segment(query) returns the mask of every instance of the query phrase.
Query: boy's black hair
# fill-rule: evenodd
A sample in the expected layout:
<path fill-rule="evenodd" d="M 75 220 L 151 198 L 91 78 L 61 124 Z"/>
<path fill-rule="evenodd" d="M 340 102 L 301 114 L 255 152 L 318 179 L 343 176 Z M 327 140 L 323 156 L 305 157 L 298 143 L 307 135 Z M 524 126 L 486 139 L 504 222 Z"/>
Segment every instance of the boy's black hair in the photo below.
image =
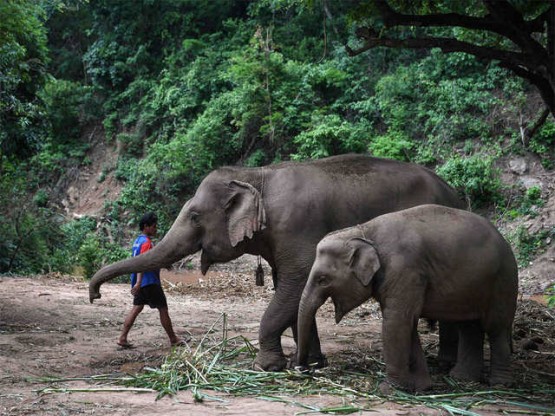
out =
<path fill-rule="evenodd" d="M 139 223 L 139 228 L 142 232 L 146 226 L 151 226 L 155 224 L 157 224 L 157 217 L 155 213 L 151 212 L 144 214 Z"/>

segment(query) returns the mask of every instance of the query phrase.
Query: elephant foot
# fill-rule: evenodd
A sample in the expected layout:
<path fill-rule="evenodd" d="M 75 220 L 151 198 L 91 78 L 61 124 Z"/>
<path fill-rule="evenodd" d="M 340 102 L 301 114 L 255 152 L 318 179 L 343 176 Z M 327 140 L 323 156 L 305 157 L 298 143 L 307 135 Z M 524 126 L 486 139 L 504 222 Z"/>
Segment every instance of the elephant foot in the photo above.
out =
<path fill-rule="evenodd" d="M 428 374 L 424 375 L 415 377 L 414 384 L 414 390 L 417 392 L 422 392 L 427 390 L 431 388 L 432 386 L 432 382 L 430 376 Z"/>
<path fill-rule="evenodd" d="M 482 370 L 481 367 L 463 366 L 457 364 L 449 373 L 451 377 L 457 380 L 462 381 L 469 381 L 480 382 Z"/>
<path fill-rule="evenodd" d="M 259 351 L 253 363 L 253 369 L 258 371 L 262 371 L 275 372 L 281 371 L 287 367 L 287 360 L 283 353 L 277 352 Z"/>
<path fill-rule="evenodd" d="M 432 384 L 431 379 L 428 375 L 423 375 L 400 381 L 388 379 L 382 382 L 378 387 L 380 392 L 385 395 L 389 395 L 393 394 L 396 389 L 405 391 L 410 393 L 421 392 L 425 391 L 431 388 Z"/>
<path fill-rule="evenodd" d="M 489 378 L 488 383 L 490 386 L 509 387 L 513 386 L 514 384 L 514 379 L 512 375 L 505 372 L 504 372 L 500 374 L 496 374 L 492 373 Z"/>
<path fill-rule="evenodd" d="M 287 367 L 289 369 L 295 369 L 302 368 L 306 371 L 307 370 L 311 370 L 324 368 L 329 365 L 328 361 L 325 355 L 321 353 L 317 355 L 309 355 L 307 360 L 307 364 L 299 367 L 299 362 L 297 358 L 297 353 L 293 353 L 290 358 Z"/>

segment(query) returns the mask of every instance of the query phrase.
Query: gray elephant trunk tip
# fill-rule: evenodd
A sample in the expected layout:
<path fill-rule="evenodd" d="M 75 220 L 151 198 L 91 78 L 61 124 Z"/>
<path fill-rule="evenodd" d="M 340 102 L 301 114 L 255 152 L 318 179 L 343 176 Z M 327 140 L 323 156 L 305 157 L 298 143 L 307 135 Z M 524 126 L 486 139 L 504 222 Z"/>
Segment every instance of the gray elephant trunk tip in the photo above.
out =
<path fill-rule="evenodd" d="M 97 294 L 90 294 L 89 299 L 91 304 L 93 304 L 95 299 L 99 299 L 101 298 L 101 294 L 99 293 L 95 293 Z"/>

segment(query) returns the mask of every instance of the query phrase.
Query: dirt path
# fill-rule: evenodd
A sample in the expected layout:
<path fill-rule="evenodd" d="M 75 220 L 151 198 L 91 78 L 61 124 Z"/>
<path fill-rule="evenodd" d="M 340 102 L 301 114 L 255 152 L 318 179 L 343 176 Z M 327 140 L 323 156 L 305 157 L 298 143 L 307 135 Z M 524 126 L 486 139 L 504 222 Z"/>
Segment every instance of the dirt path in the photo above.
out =
<path fill-rule="evenodd" d="M 166 414 L 185 415 L 290 415 L 307 410 L 286 403 L 270 402 L 251 397 L 247 398 L 223 396 L 221 402 L 195 403 L 190 392 L 181 392 L 177 395 L 156 400 L 156 393 L 100 391 L 92 392 L 93 388 L 107 387 L 112 390 L 121 386 L 91 383 L 90 377 L 98 374 L 139 373 L 145 366 L 158 367 L 171 350 L 159 324 L 156 311 L 144 310 L 130 335 L 130 340 L 137 347 L 131 350 L 117 350 L 115 342 L 130 304 L 128 284 L 107 284 L 102 287 L 103 299 L 89 305 L 87 283 L 78 279 L 40 276 L 31 278 L 0 277 L 0 415 L 72 415 L 83 414 L 106 415 Z M 198 343 L 209 326 L 226 312 L 230 333 L 244 335 L 256 345 L 258 323 L 271 295 L 271 287 L 255 287 L 250 276 L 226 270 L 211 272 L 211 278 L 199 281 L 196 273 L 164 273 L 171 317 L 179 335 L 191 337 L 190 346 Z M 331 305 L 319 315 L 319 327 L 324 349 L 331 362 L 340 363 L 348 356 L 362 354 L 379 356 L 381 351 L 379 315 L 375 305 L 367 304 L 351 314 L 339 325 L 334 324 Z M 551 334 L 535 332 L 535 341 L 540 351 L 517 350 L 515 367 L 520 374 L 526 367 L 534 377 L 521 377 L 521 383 L 536 383 L 538 372 L 547 374 L 541 381 L 555 388 L 555 348 L 553 335 L 555 311 L 551 310 L 539 318 L 553 329 Z M 384 415 L 438 414 L 437 410 L 421 407 L 403 407 L 393 402 L 375 403 L 374 409 Z M 342 405 L 343 398 L 324 396 L 308 397 L 296 396 L 289 399 L 318 406 Z M 530 340 L 530 321 L 524 321 L 515 331 L 517 345 Z M 426 334 L 422 336 L 428 353 L 433 356 L 438 334 Z M 287 332 L 282 340 L 287 353 L 293 352 L 294 342 Z M 71 388 L 73 392 L 47 394 L 43 388 Z M 44 380 L 49 377 L 60 379 L 85 379 L 52 383 Z M 482 410 L 480 414 L 497 414 L 497 407 Z M 75 392 L 79 387 L 88 391 Z"/>

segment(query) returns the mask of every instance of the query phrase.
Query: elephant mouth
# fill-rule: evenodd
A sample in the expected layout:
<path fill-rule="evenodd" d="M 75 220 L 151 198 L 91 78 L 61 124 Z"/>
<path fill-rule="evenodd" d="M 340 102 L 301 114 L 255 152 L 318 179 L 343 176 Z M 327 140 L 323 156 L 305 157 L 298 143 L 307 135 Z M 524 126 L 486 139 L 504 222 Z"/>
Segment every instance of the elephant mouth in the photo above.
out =
<path fill-rule="evenodd" d="M 201 272 L 204 276 L 207 273 L 210 267 L 214 262 L 206 251 L 207 250 L 202 249 L 201 254 Z"/>
<path fill-rule="evenodd" d="M 335 300 L 337 299 L 332 298 L 333 304 L 334 304 L 335 314 L 335 320 L 336 324 L 340 322 L 346 313 L 343 309 L 340 303 Z"/>

